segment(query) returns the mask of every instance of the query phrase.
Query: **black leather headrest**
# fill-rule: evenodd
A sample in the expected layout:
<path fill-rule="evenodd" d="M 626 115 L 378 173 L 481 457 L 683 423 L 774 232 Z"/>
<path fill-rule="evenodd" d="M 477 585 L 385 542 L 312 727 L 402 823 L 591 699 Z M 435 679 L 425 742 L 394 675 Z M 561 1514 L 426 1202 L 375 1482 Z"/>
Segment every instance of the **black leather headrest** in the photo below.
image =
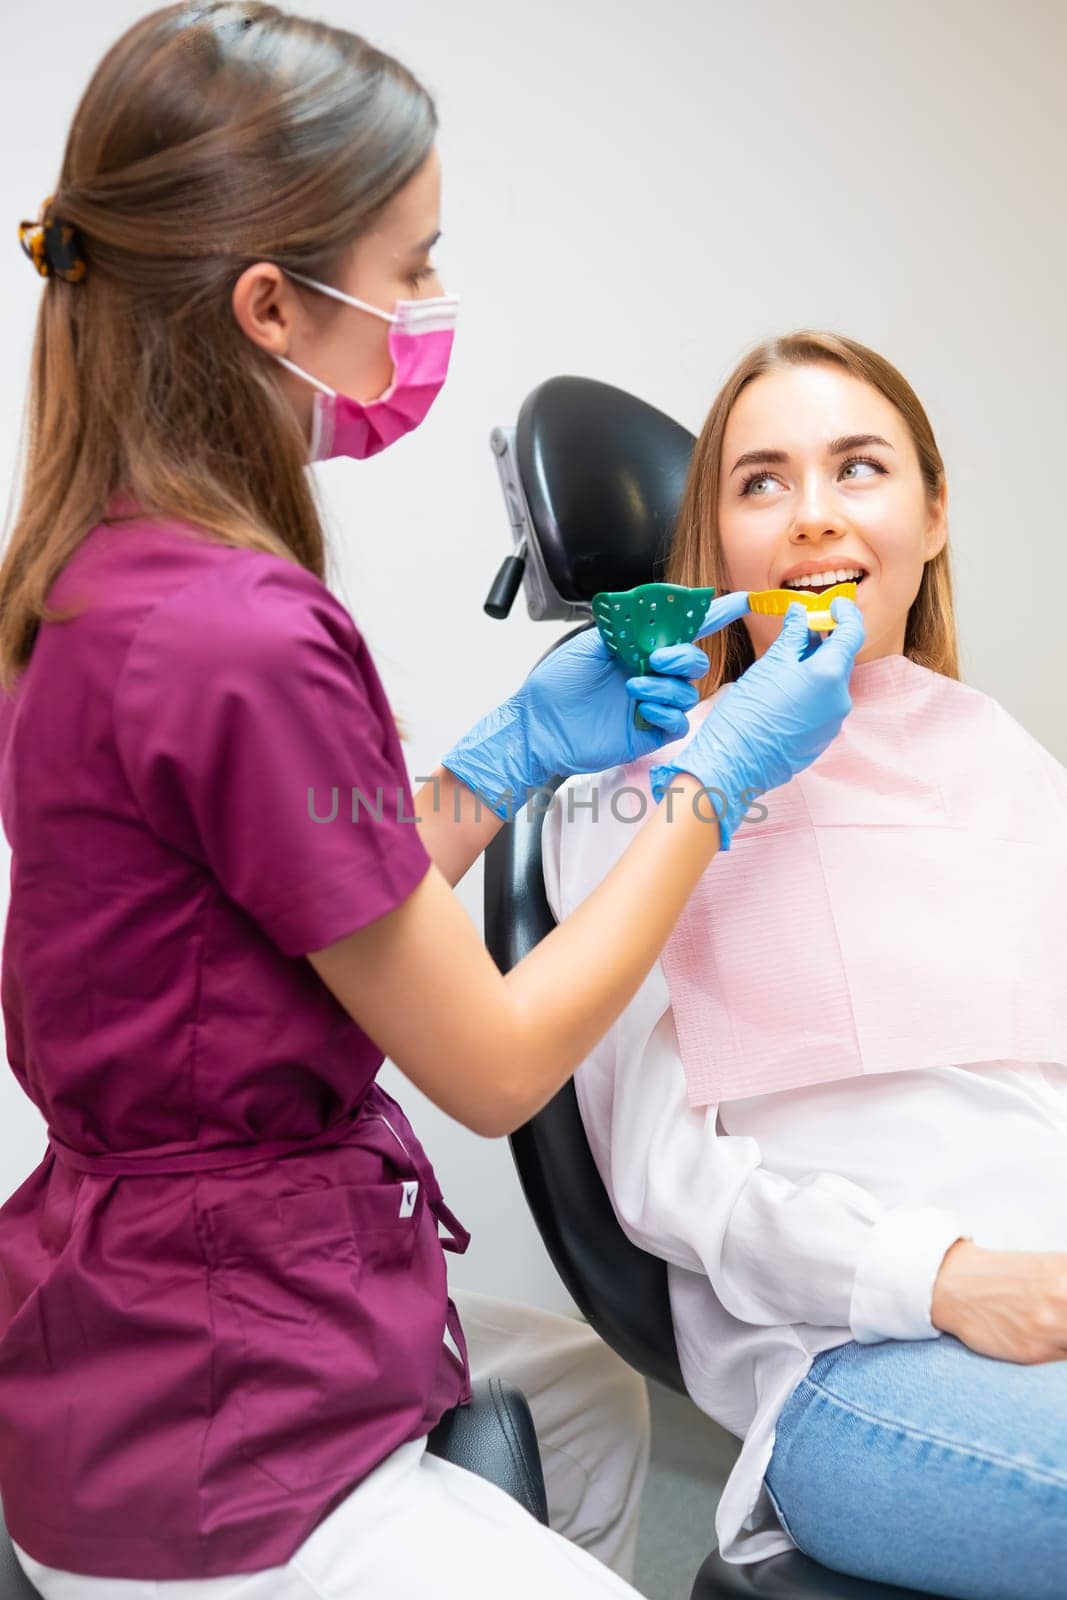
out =
<path fill-rule="evenodd" d="M 657 579 L 667 553 L 695 441 L 692 434 L 656 408 L 613 386 L 582 377 L 559 376 L 542 383 L 524 401 L 516 426 L 516 448 L 523 485 L 548 575 L 564 601 L 588 603 L 597 591 L 625 589 Z"/>

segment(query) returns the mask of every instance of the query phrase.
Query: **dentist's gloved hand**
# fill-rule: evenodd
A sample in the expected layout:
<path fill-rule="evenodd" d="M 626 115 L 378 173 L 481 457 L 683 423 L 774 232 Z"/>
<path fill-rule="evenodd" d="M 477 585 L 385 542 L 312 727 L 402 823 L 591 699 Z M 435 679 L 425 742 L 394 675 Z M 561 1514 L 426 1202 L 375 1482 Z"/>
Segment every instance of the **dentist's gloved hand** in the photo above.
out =
<path fill-rule="evenodd" d="M 709 659 L 694 643 L 660 647 L 649 655 L 651 674 L 630 677 L 627 668 L 610 652 L 595 626 L 569 638 L 535 667 L 515 694 L 479 721 L 442 759 L 442 764 L 482 798 L 496 815 L 506 820 L 525 803 L 529 792 L 556 777 L 597 772 L 634 760 L 683 737 L 690 729 L 686 712 L 697 703 L 698 693 L 690 680 L 704 677 Z M 697 637 L 706 637 L 736 620 L 748 610 L 748 592 L 739 591 L 714 598 Z M 634 727 L 634 702 L 656 730 L 648 731 Z"/>
<path fill-rule="evenodd" d="M 809 639 L 806 610 L 798 603 L 790 604 L 779 637 L 717 701 L 689 744 L 667 765 L 652 767 L 649 776 L 653 798 L 659 802 L 672 779 L 681 772 L 694 774 L 709 791 L 720 826 L 721 849 L 729 850 L 731 837 L 751 803 L 760 795 L 783 784 L 812 763 L 831 744 L 851 706 L 849 683 L 856 655 L 866 638 L 863 614 L 855 603 L 839 596 L 830 603 L 837 627 L 820 645 Z"/>

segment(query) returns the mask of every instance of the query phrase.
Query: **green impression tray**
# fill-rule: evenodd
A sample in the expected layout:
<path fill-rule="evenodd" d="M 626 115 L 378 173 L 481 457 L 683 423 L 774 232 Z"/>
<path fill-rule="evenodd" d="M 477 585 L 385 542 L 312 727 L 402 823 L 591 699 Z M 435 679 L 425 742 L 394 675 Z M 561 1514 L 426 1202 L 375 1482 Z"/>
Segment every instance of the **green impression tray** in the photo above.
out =
<path fill-rule="evenodd" d="M 661 646 L 691 642 L 703 624 L 711 601 L 717 592 L 714 587 L 692 588 L 676 584 L 647 583 L 626 591 L 601 591 L 594 595 L 591 604 L 597 627 L 608 649 L 637 675 L 648 674 L 648 655 Z M 634 726 L 639 729 L 659 732 L 641 714 L 635 701 Z"/>

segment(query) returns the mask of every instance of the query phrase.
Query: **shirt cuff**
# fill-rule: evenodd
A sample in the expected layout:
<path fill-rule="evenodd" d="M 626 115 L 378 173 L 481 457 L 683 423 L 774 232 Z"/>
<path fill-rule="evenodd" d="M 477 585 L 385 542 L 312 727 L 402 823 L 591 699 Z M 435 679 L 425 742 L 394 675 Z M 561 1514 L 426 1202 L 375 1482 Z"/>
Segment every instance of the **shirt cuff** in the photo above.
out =
<path fill-rule="evenodd" d="M 891 1208 L 884 1212 L 874 1224 L 861 1252 L 851 1294 L 849 1322 L 853 1338 L 862 1344 L 891 1339 L 921 1339 L 939 1336 L 940 1330 L 929 1320 L 933 1289 L 943 1258 L 951 1245 L 966 1234 L 956 1218 L 936 1206 Z"/>

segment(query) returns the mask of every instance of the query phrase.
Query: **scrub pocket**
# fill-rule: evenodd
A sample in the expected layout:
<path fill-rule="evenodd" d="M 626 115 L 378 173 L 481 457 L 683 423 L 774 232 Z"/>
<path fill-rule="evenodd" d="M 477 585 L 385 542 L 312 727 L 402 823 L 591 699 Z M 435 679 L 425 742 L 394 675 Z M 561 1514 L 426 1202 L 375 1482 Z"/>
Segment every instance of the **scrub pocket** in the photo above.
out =
<path fill-rule="evenodd" d="M 392 1323 L 409 1298 L 413 1254 L 426 1211 L 421 1185 L 404 1179 L 380 1184 L 328 1186 L 215 1208 L 203 1212 L 210 1264 L 209 1281 L 217 1346 L 214 1424 L 219 1448 L 236 1445 L 245 1459 L 283 1489 L 296 1490 L 352 1473 L 356 1431 L 391 1395 L 395 1354 Z"/>

